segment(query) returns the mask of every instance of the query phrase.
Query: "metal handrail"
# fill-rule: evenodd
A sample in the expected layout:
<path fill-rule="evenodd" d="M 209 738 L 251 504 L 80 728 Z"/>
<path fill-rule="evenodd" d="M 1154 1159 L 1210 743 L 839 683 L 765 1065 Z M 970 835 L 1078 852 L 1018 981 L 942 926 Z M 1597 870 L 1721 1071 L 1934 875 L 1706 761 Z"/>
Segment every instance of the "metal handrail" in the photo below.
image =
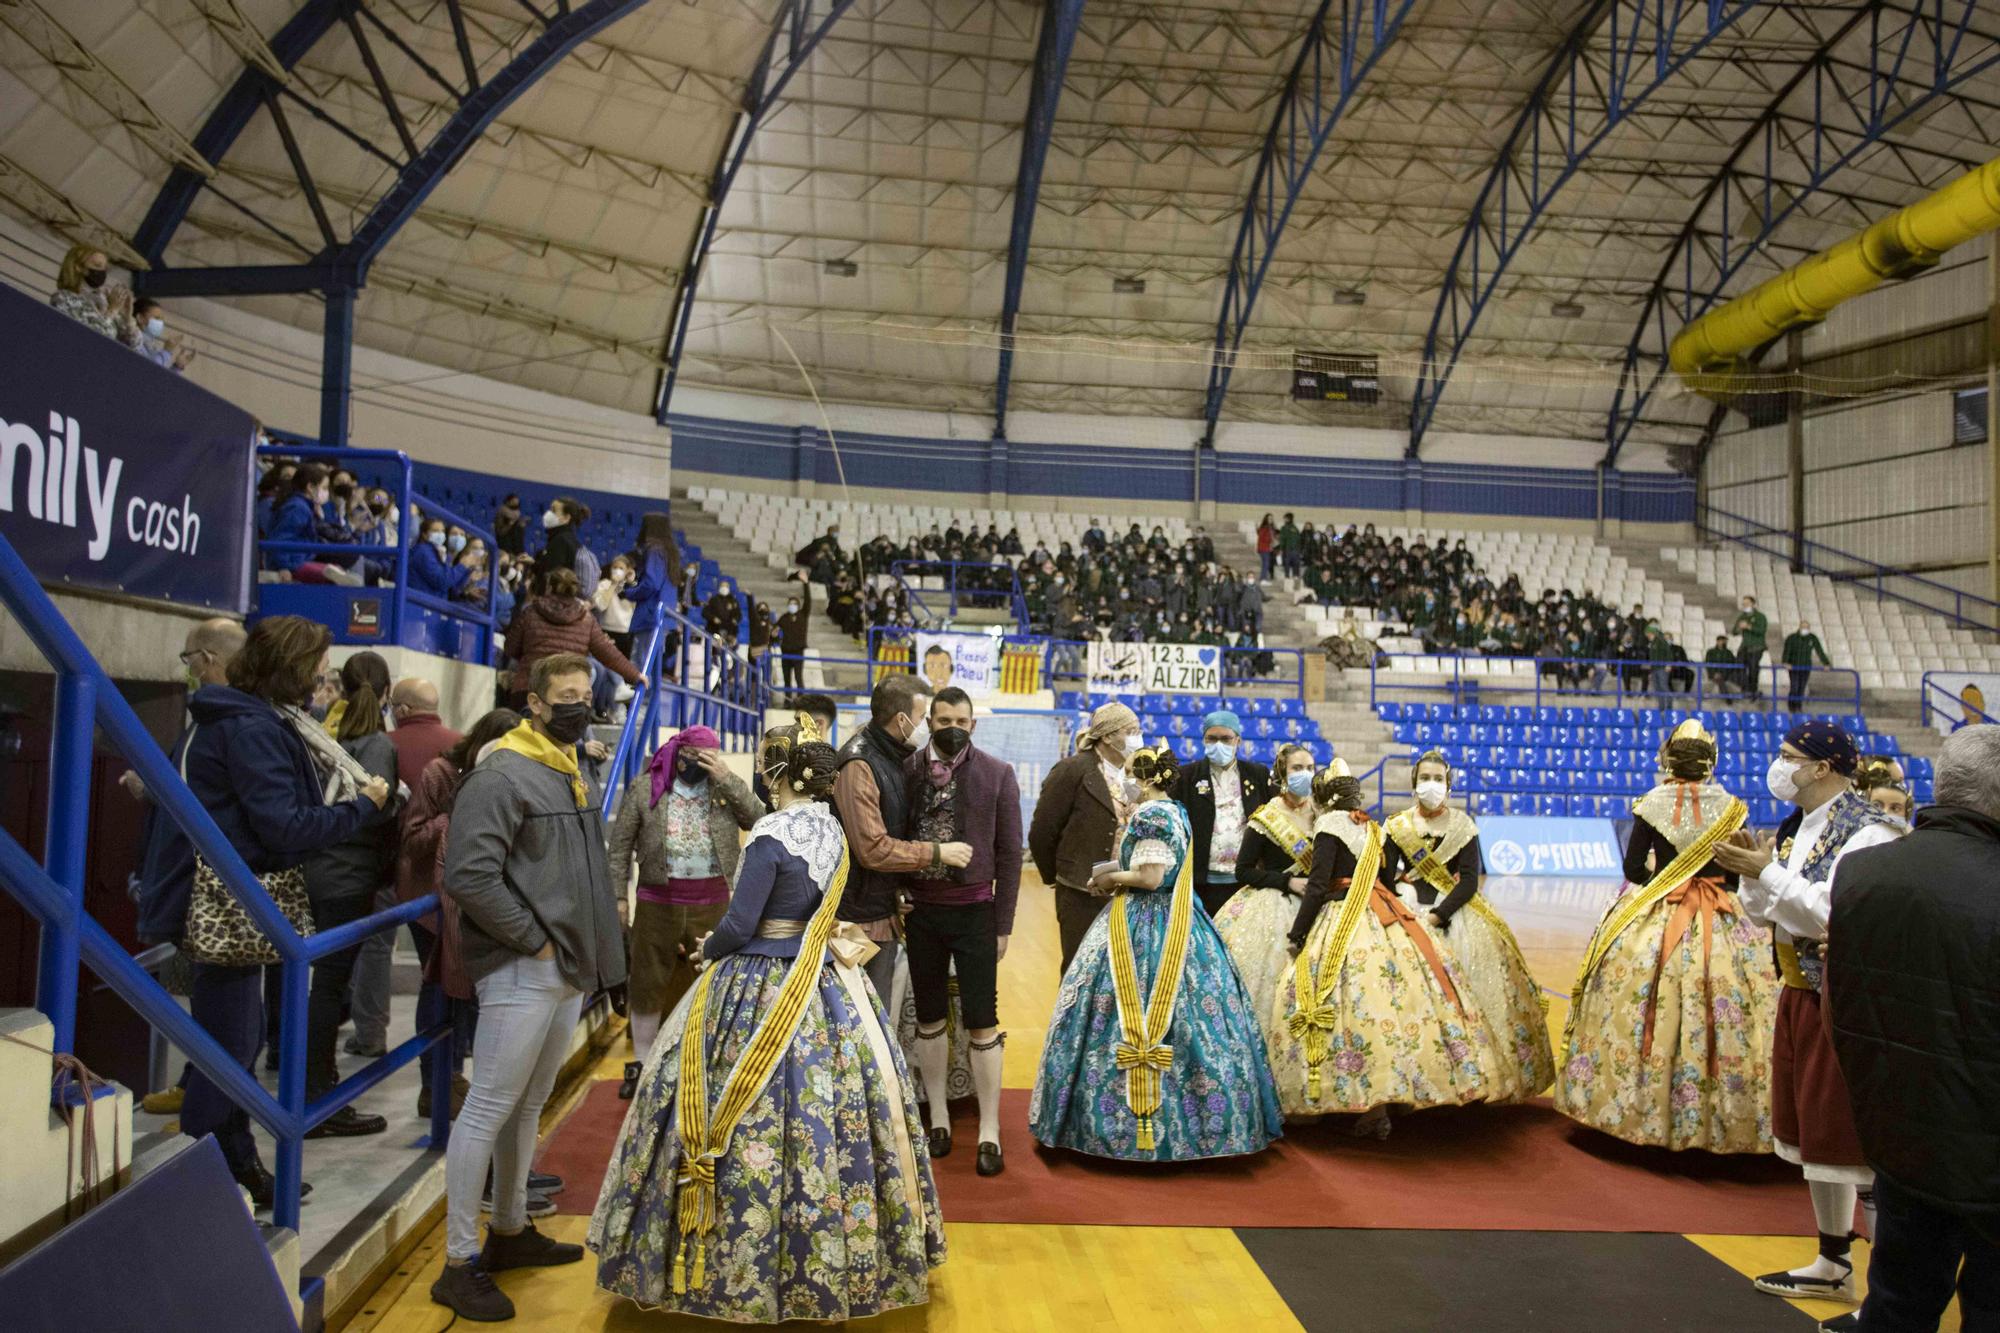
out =
<path fill-rule="evenodd" d="M 922 595 L 925 590 L 912 585 L 911 578 L 934 577 L 943 570 L 948 581 L 947 590 L 950 594 L 949 618 L 959 615 L 961 595 L 972 597 L 982 595 L 1005 596 L 1014 615 L 1017 627 L 1025 629 L 1028 622 L 1026 604 L 1016 568 L 1007 563 L 915 558 L 891 562 L 887 572 L 905 588 L 912 602 L 934 616 Z M 960 587 L 960 569 L 988 571 L 1005 571 L 1007 586 L 998 588 Z"/>
<path fill-rule="evenodd" d="M 1979 721 L 1986 724 L 2000 724 L 2000 719 L 1968 703 L 1932 678 L 1940 674 L 1962 675 L 1980 673 L 1925 671 L 1920 679 L 1920 721 L 1925 727 L 1931 726 L 1934 712 L 1962 725 L 1970 721 L 1966 714 L 1976 715 Z M 1931 703 L 1931 695 L 1933 691 L 1945 696 L 1959 712 L 1957 718 Z"/>
<path fill-rule="evenodd" d="M 57 1052 L 73 1052 L 79 964 L 86 964 L 149 1024 L 166 1034 L 227 1097 L 273 1134 L 276 1141 L 274 1223 L 298 1229 L 303 1134 L 450 1035 L 449 1022 L 421 1031 L 308 1104 L 305 1094 L 305 1043 L 311 962 L 437 910 L 436 895 L 428 895 L 307 938 L 298 934 L 185 783 L 143 723 L 50 600 L 12 545 L 0 536 L 0 598 L 57 674 L 47 838 L 47 868 L 37 865 L 11 837 L 0 835 L 0 883 L 41 922 L 42 946 L 36 1005 L 51 1019 Z M 99 729 L 139 776 L 156 807 L 175 822 L 282 958 L 278 1093 L 274 1098 L 192 1018 L 83 908 L 93 728 Z M 433 1061 L 431 1148 L 444 1148 L 450 1124 L 450 1062 Z"/>
<path fill-rule="evenodd" d="M 1730 672 L 1740 676 L 1744 669 L 1740 662 L 1729 664 L 1674 660 L 1550 657 L 1492 657 L 1458 654 L 1390 653 L 1378 651 L 1370 667 L 1370 706 L 1381 702 L 1380 691 L 1448 694 L 1453 700 L 1475 699 L 1484 694 L 1532 694 L 1537 707 L 1543 706 L 1545 689 L 1560 699 L 1616 699 L 1614 705 L 1699 710 L 1712 701 L 1744 701 L 1743 693 L 1729 694 L 1720 684 L 1710 685 L 1707 672 Z M 1627 670 L 1650 675 L 1654 668 L 1692 670 L 1695 682 L 1692 691 L 1664 693 L 1644 686 L 1628 687 L 1624 681 Z M 1612 689 L 1545 687 L 1545 666 L 1598 668 L 1611 679 Z M 1448 683 L 1381 682 L 1382 671 L 1422 669 L 1396 666 L 1396 662 L 1414 663 L 1435 659 L 1451 662 Z M 1849 668 L 1812 667 L 1812 676 L 1832 675 L 1851 680 L 1851 692 L 1835 698 L 1803 696 L 1822 706 L 1813 711 L 1836 711 L 1823 705 L 1852 703 L 1847 715 L 1860 715 L 1863 705 L 1859 672 Z M 1532 662 L 1532 686 L 1513 683 L 1510 678 L 1466 673 L 1467 662 Z M 1755 711 L 1779 712 L 1789 695 L 1779 689 L 1781 675 L 1792 668 L 1773 661 L 1759 668 L 1770 673 L 1771 688 L 1759 695 Z"/>
<path fill-rule="evenodd" d="M 1903 571 L 1808 538 L 1801 553 L 1806 571 L 1838 581 L 1850 583 L 1872 582 L 1877 601 L 1892 599 L 1947 618 L 1962 626 L 1985 632 L 2000 631 L 2000 602 L 1937 581 Z M 1793 533 L 1702 503 L 1697 510 L 1697 529 L 1705 536 L 1731 542 L 1788 563 L 1793 559 Z M 1886 580 L 1900 580 L 1951 598 L 1951 610 L 1887 587 Z M 1859 567 L 1860 572 L 1830 568 L 1814 559 L 1817 552 Z M 1711 515 L 1744 526 L 1746 533 L 1726 532 L 1709 521 Z M 1781 545 L 1776 549 L 1758 543 L 1760 537 L 1780 538 Z M 1965 614 L 1968 604 L 1985 612 L 1983 619 Z"/>

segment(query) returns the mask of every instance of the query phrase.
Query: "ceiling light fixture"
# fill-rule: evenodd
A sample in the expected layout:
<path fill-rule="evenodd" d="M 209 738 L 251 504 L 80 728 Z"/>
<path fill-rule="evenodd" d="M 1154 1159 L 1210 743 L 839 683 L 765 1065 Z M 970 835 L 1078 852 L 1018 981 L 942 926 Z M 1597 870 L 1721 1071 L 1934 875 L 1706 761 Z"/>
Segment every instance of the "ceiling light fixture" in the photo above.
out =
<path fill-rule="evenodd" d="M 1114 277 L 1112 288 L 1115 294 L 1143 294 L 1146 290 L 1146 281 L 1140 278 L 1128 277 Z"/>
<path fill-rule="evenodd" d="M 858 265 L 849 259 L 826 259 L 823 264 L 824 270 L 827 275 L 837 277 L 852 277 L 858 275 Z"/>
<path fill-rule="evenodd" d="M 1335 304 L 1343 306 L 1364 306 L 1367 301 L 1367 293 L 1360 289 L 1349 288 L 1335 290 L 1333 295 Z"/>
<path fill-rule="evenodd" d="M 1581 303 L 1572 300 L 1553 303 L 1550 309 L 1550 315 L 1561 318 L 1579 318 L 1585 314 L 1585 308 Z"/>

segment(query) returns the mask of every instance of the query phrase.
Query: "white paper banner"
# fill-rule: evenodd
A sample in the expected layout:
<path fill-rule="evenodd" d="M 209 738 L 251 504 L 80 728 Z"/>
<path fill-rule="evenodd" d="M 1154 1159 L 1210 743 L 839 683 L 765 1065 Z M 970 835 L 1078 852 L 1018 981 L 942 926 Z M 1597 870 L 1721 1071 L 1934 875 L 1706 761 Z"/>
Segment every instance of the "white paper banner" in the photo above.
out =
<path fill-rule="evenodd" d="M 1935 688 L 1925 691 L 1932 713 L 1932 725 L 1941 733 L 1948 734 L 1967 721 L 1978 723 L 1984 720 L 1980 715 L 2000 718 L 2000 674 L 1983 672 L 1931 671 L 1924 677 Z M 1962 707 L 1961 701 L 1974 711 Z"/>
<path fill-rule="evenodd" d="M 943 634 L 919 632 L 916 638 L 916 660 L 919 673 L 935 691 L 950 686 L 956 686 L 975 699 L 983 699 L 999 687 L 999 640 L 991 636 L 968 634 Z"/>
<path fill-rule="evenodd" d="M 1219 648 L 1194 644 L 1098 642 L 1089 644 L 1088 669 L 1090 691 L 1100 694 L 1193 694 L 1213 696 L 1220 694 L 1222 653 Z"/>

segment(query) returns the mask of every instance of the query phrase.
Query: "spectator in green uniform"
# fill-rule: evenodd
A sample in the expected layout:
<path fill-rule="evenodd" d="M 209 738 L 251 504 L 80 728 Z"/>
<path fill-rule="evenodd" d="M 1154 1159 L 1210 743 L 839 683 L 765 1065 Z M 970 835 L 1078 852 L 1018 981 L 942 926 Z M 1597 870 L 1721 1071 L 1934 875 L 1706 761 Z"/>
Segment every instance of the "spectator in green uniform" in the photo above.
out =
<path fill-rule="evenodd" d="M 1301 533 L 1294 520 L 1294 513 L 1287 512 L 1278 535 L 1279 547 L 1285 574 L 1296 577 L 1301 570 Z"/>
<path fill-rule="evenodd" d="M 1753 699 L 1760 698 L 1760 683 L 1761 661 L 1766 651 L 1767 617 L 1759 610 L 1754 597 L 1745 594 L 1741 602 L 1741 611 L 1731 630 L 1739 636 L 1737 659 L 1742 669 L 1742 687 L 1747 697 Z"/>
<path fill-rule="evenodd" d="M 1788 706 L 1791 713 L 1799 713 L 1809 688 L 1809 681 L 1815 657 L 1821 665 L 1831 667 L 1830 662 L 1819 639 L 1811 632 L 1809 623 L 1802 621 L 1797 631 L 1787 636 L 1781 650 L 1783 662 L 1789 669 L 1789 689 Z"/>

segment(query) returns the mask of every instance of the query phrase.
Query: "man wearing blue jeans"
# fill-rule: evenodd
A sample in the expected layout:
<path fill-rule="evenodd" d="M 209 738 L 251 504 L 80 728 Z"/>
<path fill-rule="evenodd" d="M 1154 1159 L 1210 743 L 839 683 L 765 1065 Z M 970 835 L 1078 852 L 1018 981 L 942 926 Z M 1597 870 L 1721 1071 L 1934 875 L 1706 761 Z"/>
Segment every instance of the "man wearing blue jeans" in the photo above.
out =
<path fill-rule="evenodd" d="M 578 1262 L 583 1248 L 542 1237 L 527 1219 L 527 1182 L 541 1113 L 566 1058 L 585 996 L 624 982 L 626 966 L 615 895 L 609 881 L 599 805 L 578 770 L 575 749 L 590 725 L 591 672 L 586 658 L 562 653 L 534 663 L 527 700 L 528 717 L 464 778 L 452 815 L 443 887 L 462 908 L 462 957 L 480 1001 L 470 1086 L 447 1151 L 447 1261 L 431 1297 L 470 1322 L 511 1320 L 515 1306 L 492 1280 L 496 1271 Z M 490 1166 L 493 1214 L 486 1245 L 479 1245 L 478 1214 Z"/>

